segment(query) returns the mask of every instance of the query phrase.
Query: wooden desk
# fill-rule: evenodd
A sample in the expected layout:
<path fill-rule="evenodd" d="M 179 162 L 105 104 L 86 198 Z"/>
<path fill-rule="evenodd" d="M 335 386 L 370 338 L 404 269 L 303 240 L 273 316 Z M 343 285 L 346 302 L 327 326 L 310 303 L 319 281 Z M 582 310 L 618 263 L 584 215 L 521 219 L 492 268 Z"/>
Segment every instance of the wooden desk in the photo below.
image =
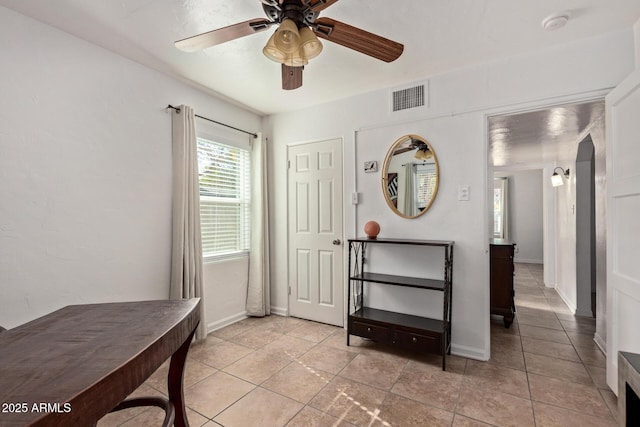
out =
<path fill-rule="evenodd" d="M 169 399 L 175 407 L 175 426 L 189 426 L 185 414 L 182 384 L 184 364 L 193 335 L 199 322 L 200 299 L 134 302 L 69 306 L 16 328 L 0 334 L 0 426 L 91 426 L 120 403 L 139 386 L 166 360 L 171 357 L 168 384 Z"/>

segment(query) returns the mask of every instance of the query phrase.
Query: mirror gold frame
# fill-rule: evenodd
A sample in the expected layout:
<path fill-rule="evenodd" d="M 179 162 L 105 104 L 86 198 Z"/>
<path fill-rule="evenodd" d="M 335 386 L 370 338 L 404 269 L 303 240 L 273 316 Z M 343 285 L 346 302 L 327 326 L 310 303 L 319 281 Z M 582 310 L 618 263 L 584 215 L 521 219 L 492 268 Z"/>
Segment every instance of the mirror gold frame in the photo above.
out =
<path fill-rule="evenodd" d="M 427 140 L 415 134 L 407 134 L 397 139 L 392 145 L 386 155 L 382 170 L 382 189 L 385 200 L 389 207 L 399 216 L 410 219 L 416 218 L 424 214 L 431 206 L 437 194 L 439 183 L 439 165 L 434 150 Z"/>

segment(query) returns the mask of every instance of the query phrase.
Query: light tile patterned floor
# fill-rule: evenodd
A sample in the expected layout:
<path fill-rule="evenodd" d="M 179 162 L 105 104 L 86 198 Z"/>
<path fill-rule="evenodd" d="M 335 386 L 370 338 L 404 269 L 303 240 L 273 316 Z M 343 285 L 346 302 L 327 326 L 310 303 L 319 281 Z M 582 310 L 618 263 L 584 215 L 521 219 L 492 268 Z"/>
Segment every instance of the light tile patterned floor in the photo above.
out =
<path fill-rule="evenodd" d="M 194 345 L 190 351 L 185 374 L 185 395 L 191 426 L 261 427 L 360 426 L 563 426 L 615 426 L 616 398 L 606 385 L 604 357 L 593 341 L 594 319 L 574 318 L 556 293 L 542 285 L 542 265 L 516 264 L 516 293 L 517 319 L 510 329 L 505 329 L 500 319 L 492 320 L 491 330 L 492 358 L 488 363 L 452 356 L 447 360 L 448 372 L 441 371 L 439 357 L 419 355 L 396 351 L 352 336 L 352 346 L 347 347 L 344 329 L 298 319 L 273 316 L 262 319 L 249 318 L 211 334 L 205 342 Z M 97 426 L 159 426 L 163 416 L 159 410 L 138 408 L 107 415 Z M 134 395 L 163 394 L 167 368 L 165 364 Z"/>

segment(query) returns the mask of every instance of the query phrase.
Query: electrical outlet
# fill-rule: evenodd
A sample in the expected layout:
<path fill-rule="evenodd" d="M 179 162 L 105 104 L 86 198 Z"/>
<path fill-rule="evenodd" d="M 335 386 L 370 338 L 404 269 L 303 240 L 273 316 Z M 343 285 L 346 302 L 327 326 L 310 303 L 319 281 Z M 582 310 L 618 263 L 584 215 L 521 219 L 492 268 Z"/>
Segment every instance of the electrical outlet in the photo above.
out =
<path fill-rule="evenodd" d="M 461 201 L 469 201 L 470 199 L 470 186 L 459 186 L 458 189 L 458 200 Z"/>

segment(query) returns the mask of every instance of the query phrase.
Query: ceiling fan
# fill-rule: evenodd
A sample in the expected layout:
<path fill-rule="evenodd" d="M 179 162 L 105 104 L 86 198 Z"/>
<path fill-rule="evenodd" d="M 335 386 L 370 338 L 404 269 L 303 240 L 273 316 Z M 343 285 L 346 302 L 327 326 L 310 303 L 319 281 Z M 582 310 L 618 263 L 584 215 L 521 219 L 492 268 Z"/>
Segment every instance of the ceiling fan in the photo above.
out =
<path fill-rule="evenodd" d="M 286 90 L 296 89 L 302 86 L 302 72 L 305 65 L 322 51 L 322 44 L 317 37 L 330 41 L 386 62 L 392 62 L 402 54 L 404 46 L 396 42 L 330 18 L 319 17 L 319 13 L 339 0 L 260 0 L 267 18 L 253 19 L 187 38 L 175 42 L 176 47 L 187 52 L 194 52 L 269 29 L 272 25 L 278 25 L 276 32 L 272 35 L 263 50 L 263 54 L 272 60 L 282 64 L 282 88 Z"/>

